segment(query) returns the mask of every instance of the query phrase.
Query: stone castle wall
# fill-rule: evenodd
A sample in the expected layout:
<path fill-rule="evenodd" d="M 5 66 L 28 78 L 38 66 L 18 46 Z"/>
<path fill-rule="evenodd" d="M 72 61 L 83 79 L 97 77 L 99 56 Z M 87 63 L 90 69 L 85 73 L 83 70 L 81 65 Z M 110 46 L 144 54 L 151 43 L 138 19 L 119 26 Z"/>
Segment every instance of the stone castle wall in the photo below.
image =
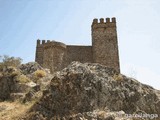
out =
<path fill-rule="evenodd" d="M 117 35 L 116 26 L 116 20 L 117 19 L 113 18 L 110 20 L 108 17 L 105 22 L 103 18 L 101 18 L 98 22 L 98 19 L 94 19 L 92 25 L 92 46 L 80 46 L 66 45 L 62 43 L 54 41 L 49 41 L 42 40 L 42 44 L 40 40 L 37 40 L 36 55 L 36 62 L 37 62 L 42 66 L 50 69 L 52 73 L 56 71 L 58 71 L 62 69 L 72 62 L 73 61 L 79 61 L 83 63 L 85 62 L 98 63 L 105 65 L 109 67 L 114 68 L 119 72 L 120 72 L 119 60 L 118 49 Z"/>
<path fill-rule="evenodd" d="M 92 46 L 77 46 L 67 45 L 67 47 L 65 55 L 65 59 L 64 62 L 65 60 L 64 66 L 65 64 L 65 67 L 73 61 L 79 61 L 83 63 L 88 62 L 93 62 L 92 53 Z"/>
<path fill-rule="evenodd" d="M 43 64 L 43 45 L 40 40 L 37 40 L 36 54 L 35 61 L 41 65 Z M 44 40 L 43 41 L 44 43 Z"/>
<path fill-rule="evenodd" d="M 98 22 L 98 19 L 94 19 L 92 25 L 92 37 L 93 55 L 93 61 L 97 63 L 100 63 L 109 67 L 114 68 L 119 72 L 120 72 L 119 61 L 118 46 L 117 37 L 116 24 L 116 20 L 117 19 L 113 18 L 110 20 L 108 17 L 105 21 L 102 17 Z"/>
<path fill-rule="evenodd" d="M 66 45 L 62 43 L 53 41 L 50 41 L 46 43 L 43 46 L 43 65 L 41 65 L 45 68 L 49 68 L 51 71 L 52 74 L 54 71 L 58 71 L 62 69 L 63 68 L 63 64 L 62 64 L 64 59 L 64 55 L 66 50 Z"/>

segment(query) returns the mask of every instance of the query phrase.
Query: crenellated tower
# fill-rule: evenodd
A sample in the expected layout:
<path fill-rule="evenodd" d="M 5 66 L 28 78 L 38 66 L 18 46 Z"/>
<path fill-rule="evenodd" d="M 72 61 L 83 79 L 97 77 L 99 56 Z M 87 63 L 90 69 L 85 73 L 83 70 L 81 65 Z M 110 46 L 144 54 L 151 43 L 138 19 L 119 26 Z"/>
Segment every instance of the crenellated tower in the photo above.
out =
<path fill-rule="evenodd" d="M 36 55 L 36 59 L 34 60 L 42 66 L 42 67 L 50 69 L 51 73 L 53 73 L 53 72 L 61 70 L 63 67 L 62 62 L 63 64 L 63 60 L 64 54 L 66 50 L 66 45 L 60 42 L 53 41 L 47 40 L 48 41 L 42 40 L 42 41 L 38 39 L 37 42 Z"/>
<path fill-rule="evenodd" d="M 45 43 L 45 39 L 44 41 L 43 39 L 41 44 L 41 40 L 38 39 L 37 42 L 36 50 L 36 54 L 35 61 L 41 65 L 42 67 L 43 63 L 43 44 Z"/>
<path fill-rule="evenodd" d="M 93 60 L 95 63 L 99 63 L 103 65 L 105 65 L 109 67 L 114 68 L 118 71 L 116 72 L 120 72 L 119 58 L 118 47 L 117 35 L 116 24 L 116 18 L 111 18 L 113 19 L 108 18 L 107 17 L 105 21 L 103 18 L 98 19 L 94 19 L 92 25 L 92 44 Z"/>
<path fill-rule="evenodd" d="M 68 65 L 73 61 L 78 61 L 83 63 L 87 62 L 92 63 L 98 63 L 114 69 L 118 72 L 120 73 L 119 57 L 118 48 L 117 34 L 116 25 L 116 19 L 114 18 L 106 18 L 106 20 L 105 21 L 102 17 L 101 19 L 94 19 L 92 25 L 92 46 L 82 46 L 70 45 L 66 45 L 63 43 L 54 41 L 46 40 L 48 41 L 42 40 L 42 41 L 38 39 L 37 42 L 36 53 L 36 57 L 35 61 L 39 63 L 42 67 L 47 68 L 51 70 L 51 73 L 61 70 Z"/>
<path fill-rule="evenodd" d="M 64 54 L 66 50 L 66 45 L 60 42 L 53 41 L 49 41 L 48 39 L 47 43 L 44 44 L 43 49 L 44 50 L 43 55 L 43 67 L 45 68 L 49 68 L 51 71 L 51 73 L 58 71 L 63 69 L 63 64 Z"/>

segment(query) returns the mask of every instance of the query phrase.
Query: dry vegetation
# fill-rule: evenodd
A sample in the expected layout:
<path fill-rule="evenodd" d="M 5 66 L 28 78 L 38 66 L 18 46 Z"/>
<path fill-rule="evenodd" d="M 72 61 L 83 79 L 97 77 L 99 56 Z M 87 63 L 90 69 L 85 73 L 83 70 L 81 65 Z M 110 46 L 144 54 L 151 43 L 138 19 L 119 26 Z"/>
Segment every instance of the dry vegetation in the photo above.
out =
<path fill-rule="evenodd" d="M 34 103 L 34 102 L 29 103 L 25 104 L 23 104 L 19 102 L 11 102 L 5 101 L 7 102 L 0 102 L 0 120 L 19 120 L 17 119 L 24 116 L 24 115 L 27 111 Z"/>
<path fill-rule="evenodd" d="M 9 75 L 10 79 L 8 80 L 13 79 L 19 83 L 24 83 L 24 84 L 29 82 L 32 80 L 26 75 L 22 74 L 20 70 L 18 68 L 21 63 L 22 59 L 20 58 L 11 57 L 7 56 L 0 56 L 0 77 L 6 76 L 8 77 Z M 35 102 L 38 99 L 34 100 L 33 100 L 26 103 L 25 104 L 18 100 L 13 102 L 14 101 L 8 101 L 0 102 L 0 120 L 20 120 L 20 118 L 24 117 L 26 113 L 31 107 Z M 38 79 L 39 79 L 46 76 L 46 75 L 45 71 L 41 70 L 37 70 L 33 75 Z M 40 94 L 36 93 L 38 94 L 37 96 Z"/>
<path fill-rule="evenodd" d="M 2 56 L 0 56 L 0 70 L 1 72 L 4 68 L 9 66 L 16 67 L 20 65 L 22 61 L 22 59 L 18 57 L 17 58 L 15 57 L 10 57 L 6 55 Z"/>
<path fill-rule="evenodd" d="M 123 75 L 121 74 L 115 74 L 113 77 L 114 80 L 118 81 L 122 81 L 123 79 Z"/>
<path fill-rule="evenodd" d="M 23 75 L 18 75 L 17 78 L 18 82 L 22 83 L 26 83 L 31 81 L 28 77 L 22 74 Z"/>
<path fill-rule="evenodd" d="M 46 76 L 46 72 L 43 70 L 38 70 L 34 72 L 34 76 L 37 78 L 41 78 Z"/>

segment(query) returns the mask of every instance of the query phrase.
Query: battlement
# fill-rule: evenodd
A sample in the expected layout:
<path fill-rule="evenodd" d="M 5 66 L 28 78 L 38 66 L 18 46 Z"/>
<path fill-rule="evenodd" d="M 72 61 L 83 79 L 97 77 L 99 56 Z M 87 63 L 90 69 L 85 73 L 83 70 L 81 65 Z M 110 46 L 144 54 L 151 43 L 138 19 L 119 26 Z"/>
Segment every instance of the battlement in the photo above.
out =
<path fill-rule="evenodd" d="M 103 65 L 105 65 L 111 68 L 113 68 L 119 72 L 120 72 L 119 60 L 118 47 L 117 37 L 116 22 L 116 18 L 114 17 L 112 18 L 107 18 L 93 19 L 92 25 L 91 27 L 92 31 L 91 36 L 92 34 L 92 46 L 75 46 L 67 45 L 63 43 L 52 40 L 37 40 L 36 55 L 36 62 L 38 62 L 42 67 L 47 68 L 51 70 L 51 73 L 61 70 L 71 63 L 73 61 L 79 61 L 83 63 L 88 62 L 95 63 L 99 63 Z"/>
<path fill-rule="evenodd" d="M 46 42 L 46 40 L 42 40 L 38 39 L 37 42 L 37 46 L 40 45 L 47 43 Z"/>
<path fill-rule="evenodd" d="M 92 28 L 104 28 L 108 27 L 106 28 L 112 27 L 116 27 L 116 19 L 114 16 L 113 18 L 109 18 L 103 19 L 105 18 L 96 19 L 98 18 L 93 19 L 92 26 Z"/>
<path fill-rule="evenodd" d="M 63 43 L 52 40 L 39 40 L 38 38 L 37 42 L 37 46 L 43 46 L 45 48 L 52 47 L 56 47 L 54 46 L 59 47 L 60 47 L 65 49 L 66 47 L 67 46 Z"/>
<path fill-rule="evenodd" d="M 101 18 L 98 20 L 97 18 L 93 19 L 93 23 L 91 24 L 96 24 L 107 23 L 105 24 L 110 23 L 116 23 L 116 18 L 114 16 L 113 18 L 109 18 L 103 19 L 105 18 Z"/>

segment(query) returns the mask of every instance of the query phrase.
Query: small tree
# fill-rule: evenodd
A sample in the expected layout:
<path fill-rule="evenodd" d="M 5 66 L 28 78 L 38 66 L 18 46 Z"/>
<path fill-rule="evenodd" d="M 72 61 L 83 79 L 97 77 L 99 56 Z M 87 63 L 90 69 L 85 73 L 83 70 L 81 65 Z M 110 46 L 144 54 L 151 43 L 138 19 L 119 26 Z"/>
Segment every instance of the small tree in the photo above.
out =
<path fill-rule="evenodd" d="M 18 57 L 10 57 L 6 55 L 2 56 L 0 56 L 0 71 L 1 71 L 8 67 L 9 66 L 16 67 L 20 65 L 22 61 L 22 59 Z"/>
<path fill-rule="evenodd" d="M 22 59 L 18 57 L 10 57 L 6 55 L 4 55 L 2 59 L 2 63 L 6 66 L 11 66 L 16 67 L 20 65 L 22 61 Z"/>

